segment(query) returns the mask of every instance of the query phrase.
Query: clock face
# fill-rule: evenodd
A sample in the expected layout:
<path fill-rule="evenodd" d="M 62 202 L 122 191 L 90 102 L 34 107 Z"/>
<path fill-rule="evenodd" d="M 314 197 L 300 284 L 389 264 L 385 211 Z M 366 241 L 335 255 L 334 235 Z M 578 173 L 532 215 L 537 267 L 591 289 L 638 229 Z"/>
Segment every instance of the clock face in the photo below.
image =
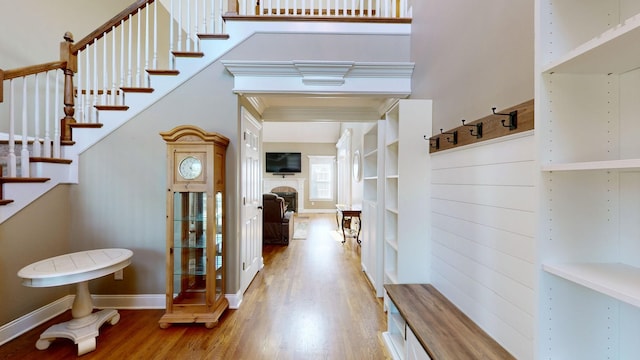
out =
<path fill-rule="evenodd" d="M 191 180 L 196 178 L 201 175 L 202 169 L 202 165 L 201 160 L 193 156 L 187 156 L 180 162 L 178 170 L 180 175 L 187 180 Z"/>

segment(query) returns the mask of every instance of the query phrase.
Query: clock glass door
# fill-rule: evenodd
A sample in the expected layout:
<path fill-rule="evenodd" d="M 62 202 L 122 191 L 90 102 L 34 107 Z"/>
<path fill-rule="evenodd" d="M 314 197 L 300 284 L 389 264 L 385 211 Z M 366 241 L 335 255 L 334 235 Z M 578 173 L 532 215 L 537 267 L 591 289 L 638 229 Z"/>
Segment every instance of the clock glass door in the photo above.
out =
<path fill-rule="evenodd" d="M 173 278 L 173 304 L 197 304 L 204 303 L 206 290 L 206 250 L 207 238 L 206 215 L 206 192 L 174 192 L 174 212 L 173 231 L 174 235 L 173 262 L 174 267 Z"/>
<path fill-rule="evenodd" d="M 216 232 L 215 241 L 215 296 L 216 300 L 222 296 L 224 290 L 223 287 L 223 233 L 223 213 L 222 192 L 216 192 L 215 197 L 215 234 Z"/>

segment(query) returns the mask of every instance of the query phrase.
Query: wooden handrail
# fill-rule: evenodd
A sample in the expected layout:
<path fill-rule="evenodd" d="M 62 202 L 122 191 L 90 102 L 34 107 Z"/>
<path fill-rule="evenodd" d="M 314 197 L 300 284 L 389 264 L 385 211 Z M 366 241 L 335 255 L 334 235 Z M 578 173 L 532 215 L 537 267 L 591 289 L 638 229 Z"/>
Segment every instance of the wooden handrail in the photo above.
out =
<path fill-rule="evenodd" d="M 118 26 L 122 20 L 135 13 L 140 9 L 154 2 L 156 0 L 137 0 L 131 5 L 109 20 L 76 43 L 72 45 L 71 50 L 73 54 L 75 54 L 102 37 L 107 33 L 111 32 L 114 26 Z"/>
<path fill-rule="evenodd" d="M 51 62 L 35 65 L 28 66 L 15 69 L 5 70 L 3 72 L 4 74 L 3 79 L 6 80 L 22 77 L 48 71 L 59 69 L 65 69 L 67 65 L 67 61 L 54 61 Z"/>
<path fill-rule="evenodd" d="M 2 85 L 4 80 L 6 80 L 32 75 L 58 69 L 66 69 L 67 65 L 67 61 L 55 61 L 46 63 L 13 69 L 5 70 L 0 69 L 0 103 L 3 102 L 3 94 L 4 86 Z"/>

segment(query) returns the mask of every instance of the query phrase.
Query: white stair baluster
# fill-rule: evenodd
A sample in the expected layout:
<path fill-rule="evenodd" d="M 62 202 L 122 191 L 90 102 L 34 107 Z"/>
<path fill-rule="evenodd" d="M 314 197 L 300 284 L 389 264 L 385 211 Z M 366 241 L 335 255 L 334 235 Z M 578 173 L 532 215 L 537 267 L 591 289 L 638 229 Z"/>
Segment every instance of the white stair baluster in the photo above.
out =
<path fill-rule="evenodd" d="M 182 22 L 182 1 L 178 0 L 178 6 L 177 37 L 177 51 L 183 51 L 182 36 L 183 29 Z M 174 63 L 175 61 L 175 56 L 174 58 Z M 175 65 L 174 68 L 175 70 Z"/>
<path fill-rule="evenodd" d="M 174 49 L 174 21 L 171 19 L 174 19 L 174 1 L 172 0 L 170 2 L 170 6 L 169 13 L 170 11 L 169 22 L 170 29 L 169 34 L 169 51 L 168 53 L 169 57 L 168 61 L 169 60 L 168 64 L 173 64 L 173 57 L 172 53 Z M 176 69 L 173 67 L 171 67 L 171 69 Z"/>
<path fill-rule="evenodd" d="M 16 177 L 16 171 L 17 163 L 16 165 L 15 144 L 15 84 L 15 79 L 10 79 L 10 113 L 9 136 L 9 143 L 8 166 L 8 177 Z"/>
<path fill-rule="evenodd" d="M 99 92 L 98 73 L 97 58 L 98 60 L 98 52 L 97 54 L 98 48 L 97 43 L 93 43 L 93 65 L 91 69 L 93 76 L 93 85 L 90 91 L 92 92 L 92 105 L 91 110 L 92 116 L 92 120 L 97 123 L 97 109 L 94 107 L 97 105 Z"/>
<path fill-rule="evenodd" d="M 132 17 L 130 14 L 128 17 L 128 37 L 127 50 L 128 48 L 127 55 L 127 87 L 132 87 L 133 80 L 132 77 L 133 76 L 132 71 Z"/>
<path fill-rule="evenodd" d="M 193 38 L 193 34 L 191 32 L 191 0 L 187 0 L 187 25 L 185 33 L 186 38 L 185 40 L 185 44 L 187 51 L 191 51 L 191 42 Z"/>
<path fill-rule="evenodd" d="M 102 54 L 102 67 L 101 65 L 102 73 L 102 82 L 101 87 L 103 91 L 101 98 L 101 105 L 108 105 L 109 103 L 108 95 L 109 91 L 108 80 L 107 63 L 108 65 L 107 58 L 107 34 L 105 31 L 101 40 L 103 45 Z"/>
<path fill-rule="evenodd" d="M 140 79 L 142 74 L 141 73 L 141 22 L 140 9 L 138 9 L 136 13 L 137 26 L 137 30 L 136 59 L 136 87 L 140 87 L 141 83 Z"/>
<path fill-rule="evenodd" d="M 119 28 L 120 34 L 120 67 L 119 72 L 120 80 L 119 87 L 125 87 L 125 62 L 124 58 L 125 50 L 125 44 L 124 35 L 125 31 L 124 20 L 121 20 Z"/>
<path fill-rule="evenodd" d="M 60 113 L 60 102 L 59 98 L 60 92 L 60 81 L 59 76 L 62 70 L 57 70 L 55 76 L 55 91 L 54 116 L 53 122 L 54 124 L 53 149 L 53 158 L 60 158 L 61 149 L 60 148 L 60 138 L 61 134 L 60 129 L 60 121 L 57 119 L 61 118 Z"/>
<path fill-rule="evenodd" d="M 157 17 L 157 2 L 155 2 L 150 6 L 153 6 L 154 13 L 153 14 L 153 25 L 154 23 L 153 32 L 153 53 L 152 66 L 153 70 L 158 68 L 157 59 L 157 42 L 158 38 Z M 148 77 L 147 78 L 147 87 L 150 87 L 150 81 Z"/>
<path fill-rule="evenodd" d="M 84 116 L 85 117 L 84 103 L 85 95 L 83 94 L 83 90 L 84 82 L 83 84 L 84 69 L 82 68 L 83 64 L 82 51 L 78 51 L 77 58 L 77 65 L 78 65 L 75 82 L 76 84 L 76 108 L 75 117 L 78 122 L 85 122 Z M 54 120 L 56 117 L 58 113 L 54 113 Z M 57 105 L 58 100 L 56 97 L 55 104 Z M 56 73 L 56 81 L 57 79 L 57 71 Z M 58 96 L 57 91 L 55 96 Z"/>
<path fill-rule="evenodd" d="M 21 177 L 29 177 L 29 162 L 28 139 L 28 125 L 27 127 L 28 120 L 27 113 L 27 78 L 23 76 L 22 106 L 22 123 L 21 146 L 21 157 L 20 161 L 21 167 Z"/>
<path fill-rule="evenodd" d="M 41 157 L 40 128 L 40 111 L 41 113 L 40 104 L 40 93 L 39 74 L 35 74 L 35 84 L 34 88 L 35 92 L 34 101 L 34 139 L 32 152 L 34 157 Z"/>
<path fill-rule="evenodd" d="M 141 73 L 141 80 L 142 86 L 146 86 L 145 78 L 146 70 L 149 69 L 149 62 L 150 42 L 150 38 L 149 9 L 149 5 L 147 5 L 144 10 L 145 14 L 145 47 L 144 62 L 144 66 Z"/>
<path fill-rule="evenodd" d="M 50 70 L 45 73 L 45 105 L 44 109 L 45 113 L 45 127 L 43 145 L 43 156 L 47 158 L 51 158 L 51 150 L 50 127 L 50 113 L 51 115 L 50 98 L 51 93 L 50 90 Z"/>
<path fill-rule="evenodd" d="M 93 113 L 91 110 L 91 101 L 92 93 L 90 81 L 91 81 L 90 53 L 90 49 L 88 47 L 83 51 L 85 58 L 85 63 L 86 67 L 84 72 L 86 80 L 85 95 L 85 122 L 88 123 L 92 122 L 92 117 Z"/>
<path fill-rule="evenodd" d="M 111 49 L 111 63 L 112 67 L 111 71 L 112 93 L 112 105 L 118 105 L 119 103 L 117 94 L 118 90 L 117 81 L 117 69 L 116 64 L 117 66 L 116 55 L 116 27 L 112 25 L 111 38 L 111 42 L 112 44 Z"/>

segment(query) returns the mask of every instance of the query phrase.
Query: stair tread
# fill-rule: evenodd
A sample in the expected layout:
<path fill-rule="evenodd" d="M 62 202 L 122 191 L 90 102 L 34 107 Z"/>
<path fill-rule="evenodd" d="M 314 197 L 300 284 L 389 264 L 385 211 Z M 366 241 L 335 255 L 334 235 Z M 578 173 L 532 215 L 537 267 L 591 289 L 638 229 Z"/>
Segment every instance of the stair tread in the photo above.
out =
<path fill-rule="evenodd" d="M 172 54 L 177 57 L 204 57 L 204 53 L 203 52 L 187 51 L 172 51 Z"/>
<path fill-rule="evenodd" d="M 30 162 L 41 162 L 52 163 L 71 164 L 73 160 L 59 158 L 55 158 L 37 157 L 30 157 Z"/>
<path fill-rule="evenodd" d="M 197 34 L 197 36 L 201 39 L 218 39 L 225 40 L 230 38 L 229 34 L 217 34 L 205 33 Z"/>
<path fill-rule="evenodd" d="M 103 127 L 103 124 L 101 123 L 73 123 L 68 125 L 71 127 L 74 128 L 99 128 Z"/>
<path fill-rule="evenodd" d="M 0 184 L 7 183 L 39 183 L 46 182 L 50 180 L 50 178 L 30 177 L 0 177 Z"/>
<path fill-rule="evenodd" d="M 0 205 L 6 205 L 11 203 L 15 201 L 14 200 L 6 199 L 0 199 Z"/>
<path fill-rule="evenodd" d="M 146 72 L 151 75 L 178 75 L 179 73 L 179 71 L 178 70 L 166 69 L 147 69 Z"/>
<path fill-rule="evenodd" d="M 120 88 L 123 92 L 142 93 L 151 93 L 155 90 L 153 88 L 143 87 L 122 87 Z"/>
<path fill-rule="evenodd" d="M 94 105 L 94 107 L 98 110 L 104 110 L 121 111 L 125 111 L 129 109 L 129 107 L 128 106 L 118 105 Z"/>

